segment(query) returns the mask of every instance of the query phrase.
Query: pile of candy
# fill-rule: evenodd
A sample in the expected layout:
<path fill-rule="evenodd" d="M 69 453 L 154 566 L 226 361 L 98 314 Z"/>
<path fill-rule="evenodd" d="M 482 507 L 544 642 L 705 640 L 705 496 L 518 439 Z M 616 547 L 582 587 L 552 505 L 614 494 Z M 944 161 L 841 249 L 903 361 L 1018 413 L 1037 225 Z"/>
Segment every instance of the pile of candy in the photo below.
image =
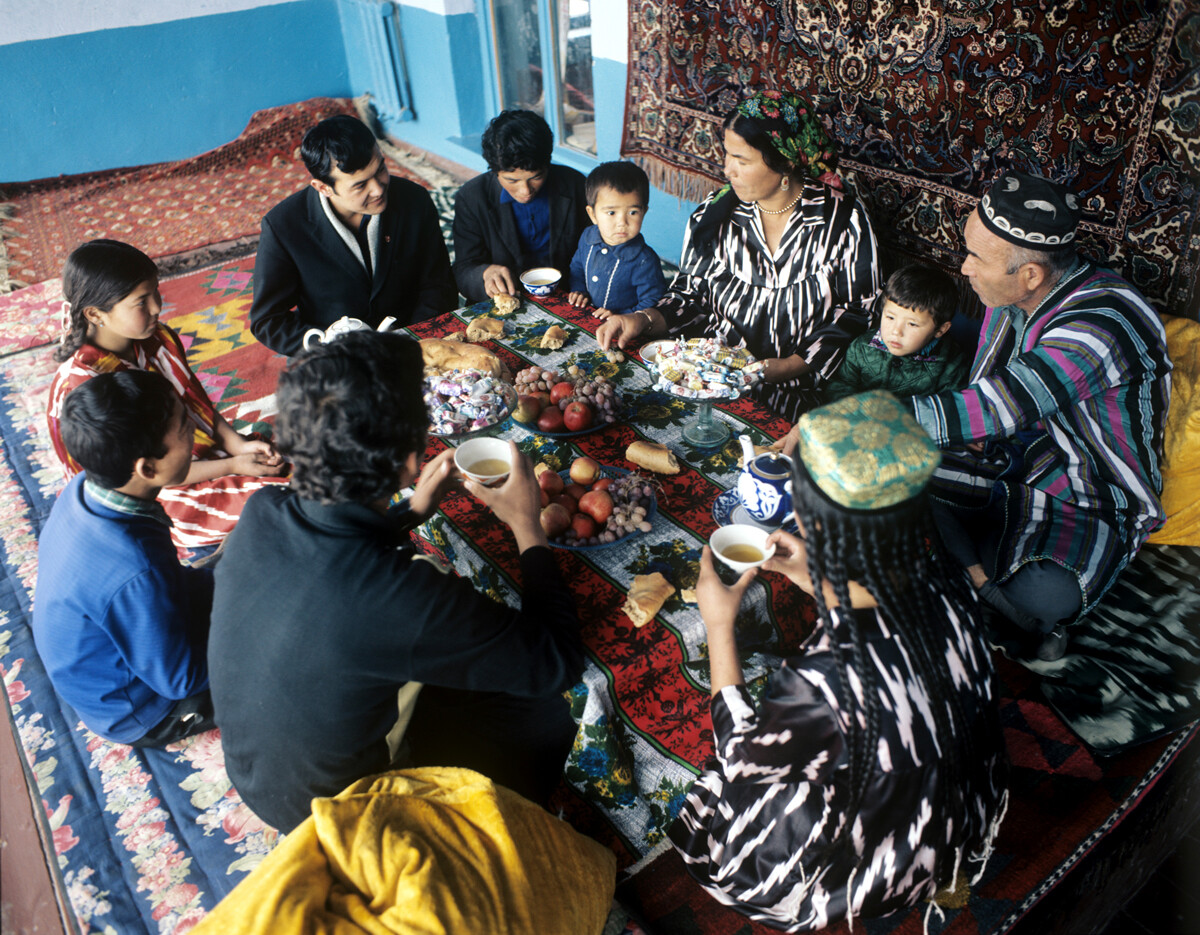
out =
<path fill-rule="evenodd" d="M 439 375 L 430 375 L 425 378 L 424 395 L 430 416 L 431 431 L 440 435 L 452 435 L 493 425 L 510 414 L 505 383 L 485 372 L 471 369 L 450 371 Z"/>
<path fill-rule="evenodd" d="M 710 338 L 692 338 L 663 344 L 654 362 L 658 374 L 657 387 L 677 396 L 700 399 L 736 399 L 761 379 L 764 365 L 743 348 L 729 348 Z"/>

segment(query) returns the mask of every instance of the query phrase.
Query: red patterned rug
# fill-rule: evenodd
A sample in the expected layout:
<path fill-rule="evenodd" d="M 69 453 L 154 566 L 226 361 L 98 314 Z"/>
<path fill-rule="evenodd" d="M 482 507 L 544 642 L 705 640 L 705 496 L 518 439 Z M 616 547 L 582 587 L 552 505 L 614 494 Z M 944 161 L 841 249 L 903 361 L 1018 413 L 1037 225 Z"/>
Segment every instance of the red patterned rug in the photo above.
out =
<path fill-rule="evenodd" d="M 0 267 L 6 250 L 11 288 L 59 277 L 65 258 L 78 243 L 101 236 L 130 242 L 154 258 L 170 257 L 225 243 L 242 241 L 243 253 L 254 250 L 262 216 L 279 201 L 306 185 L 310 177 L 296 153 L 304 134 L 314 123 L 338 113 L 356 114 L 355 102 L 347 99 L 319 98 L 257 112 L 237 139 L 204 154 L 180 161 L 12 184 L 0 184 L 0 202 L 8 202 L 11 215 L 0 224 Z M 425 184 L 419 177 L 389 158 L 392 173 Z M 170 263 L 160 265 L 166 273 L 174 271 Z"/>
<path fill-rule="evenodd" d="M 990 182 L 1010 166 L 1047 175 L 1069 184 L 1086 198 L 1081 244 L 1086 253 L 1119 270 L 1165 312 L 1196 318 L 1200 304 L 1199 190 L 1194 170 L 1200 158 L 1200 92 L 1195 65 L 1200 6 L 1187 0 L 1094 5 L 987 0 L 966 4 L 943 0 L 898 5 L 824 0 L 800 4 L 776 0 L 747 5 L 716 4 L 693 0 L 665 0 L 661 3 L 631 3 L 628 89 L 622 153 L 644 163 L 658 186 L 695 200 L 710 191 L 722 172 L 722 119 L 749 90 L 780 88 L 808 93 L 840 145 L 844 169 L 873 212 L 879 236 L 898 252 L 956 268 L 962 256 L 960 225 Z"/>

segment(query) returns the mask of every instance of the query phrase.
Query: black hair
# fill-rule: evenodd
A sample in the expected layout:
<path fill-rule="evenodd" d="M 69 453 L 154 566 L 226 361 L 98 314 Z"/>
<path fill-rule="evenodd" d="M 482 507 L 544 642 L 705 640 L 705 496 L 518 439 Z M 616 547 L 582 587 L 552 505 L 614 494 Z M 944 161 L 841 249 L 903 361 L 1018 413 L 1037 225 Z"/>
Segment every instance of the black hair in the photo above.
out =
<path fill-rule="evenodd" d="M 292 463 L 292 486 L 302 497 L 326 503 L 353 502 L 367 503 L 392 494 L 398 487 L 400 470 L 411 452 L 422 452 L 429 418 L 423 396 L 423 357 L 418 343 L 399 334 L 360 331 L 348 333 L 297 356 L 281 374 L 276 393 L 278 412 L 275 429 L 275 445 Z"/>
<path fill-rule="evenodd" d="M 60 423 L 63 442 L 69 454 L 87 473 L 87 478 L 105 489 L 122 488 L 132 477 L 138 458 L 163 458 L 169 449 L 165 439 L 176 427 L 173 421 L 178 395 L 165 377 L 156 372 L 130 370 L 97 375 L 71 390 L 65 398 Z"/>
<path fill-rule="evenodd" d="M 973 730 L 944 654 L 946 633 L 950 630 L 942 595 L 955 607 L 977 607 L 977 601 L 962 568 L 945 554 L 934 528 L 925 491 L 891 506 L 872 510 L 849 509 L 829 499 L 810 476 L 798 455 L 793 462 L 793 506 L 804 531 L 809 572 L 820 617 L 828 625 L 831 617 L 820 582 L 829 581 L 841 608 L 850 609 L 849 580 L 856 580 L 870 592 L 889 627 L 902 634 L 914 671 L 925 680 L 941 754 L 941 778 L 933 815 L 944 816 L 962 811 L 947 806 L 972 788 L 969 778 L 986 766 L 973 747 Z M 849 636 L 849 660 L 837 635 L 831 634 L 830 643 L 848 700 L 848 745 L 850 795 L 846 821 L 830 850 L 836 850 L 854 825 L 876 764 L 882 711 L 873 668 L 868 659 L 864 635 L 854 612 L 839 614 L 839 625 Z M 861 684 L 862 709 L 849 689 L 851 665 Z M 951 866 L 933 868 L 939 888 L 950 883 Z M 961 838 L 964 828 L 952 829 Z"/>
<path fill-rule="evenodd" d="M 549 168 L 553 150 L 553 133 L 543 117 L 531 111 L 514 109 L 504 111 L 491 120 L 482 137 L 481 144 L 482 154 L 490 169 L 495 173 L 512 170 L 540 172 Z"/>
<path fill-rule="evenodd" d="M 377 143 L 374 133 L 360 120 L 350 115 L 342 114 L 325 119 L 308 130 L 301 143 L 301 156 L 311 176 L 329 185 L 333 185 L 332 172 L 335 167 L 345 174 L 352 174 L 368 166 L 375 154 Z"/>
<path fill-rule="evenodd" d="M 889 276 L 883 290 L 884 297 L 902 307 L 926 313 L 932 317 L 939 328 L 953 319 L 958 305 L 958 286 L 950 275 L 935 267 L 912 264 L 898 269 Z"/>
<path fill-rule="evenodd" d="M 56 360 L 65 361 L 87 342 L 89 325 L 84 311 L 90 306 L 106 312 L 136 289 L 138 285 L 148 280 L 158 280 L 158 271 L 152 259 L 140 250 L 124 242 L 108 239 L 96 239 L 77 246 L 67 258 L 62 274 L 64 298 L 69 305 L 68 320 L 59 346 L 54 355 Z"/>
<path fill-rule="evenodd" d="M 586 204 L 594 208 L 599 190 L 606 187 L 612 189 L 621 194 L 636 193 L 643 208 L 648 207 L 649 195 L 649 179 L 644 170 L 635 163 L 627 161 L 610 161 L 599 165 L 588 174 L 585 184 Z"/>
<path fill-rule="evenodd" d="M 765 164 L 771 171 L 790 178 L 793 183 L 802 186 L 808 177 L 804 168 L 793 164 L 782 155 L 775 147 L 768 132 L 756 121 L 742 114 L 735 108 L 726 117 L 723 124 L 724 130 L 731 130 L 746 141 L 751 146 L 761 153 Z"/>

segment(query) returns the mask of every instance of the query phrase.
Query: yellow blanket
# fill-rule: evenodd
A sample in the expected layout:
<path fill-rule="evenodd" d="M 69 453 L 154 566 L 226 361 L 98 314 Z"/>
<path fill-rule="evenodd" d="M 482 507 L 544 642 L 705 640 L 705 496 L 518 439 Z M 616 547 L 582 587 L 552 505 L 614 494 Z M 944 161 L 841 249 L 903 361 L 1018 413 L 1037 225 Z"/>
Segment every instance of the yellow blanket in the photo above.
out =
<path fill-rule="evenodd" d="M 600 933 L 610 909 L 615 886 L 615 857 L 609 850 L 515 793 L 470 770 L 429 768 L 389 773 L 359 781 L 334 798 L 313 800 L 313 815 L 293 832 L 195 928 L 194 935 L 287 935 L 291 933 L 375 933 L 491 935 L 547 933 Z"/>
<path fill-rule="evenodd" d="M 1172 397 L 1164 435 L 1163 484 L 1162 503 L 1167 516 L 1165 525 L 1150 535 L 1149 542 L 1163 544 L 1200 545 L 1200 324 L 1186 319 L 1164 316 L 1169 355 L 1174 365 L 1172 376 Z"/>

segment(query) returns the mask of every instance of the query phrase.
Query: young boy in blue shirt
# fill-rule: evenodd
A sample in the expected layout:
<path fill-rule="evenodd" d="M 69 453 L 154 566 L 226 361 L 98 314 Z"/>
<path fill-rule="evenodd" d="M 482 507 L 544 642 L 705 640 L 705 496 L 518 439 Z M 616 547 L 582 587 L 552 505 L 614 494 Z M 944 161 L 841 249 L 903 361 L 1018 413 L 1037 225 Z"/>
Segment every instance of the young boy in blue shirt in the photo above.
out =
<path fill-rule="evenodd" d="M 206 648 L 213 589 L 212 570 L 181 566 L 170 536 L 170 521 L 157 499 L 161 487 L 182 483 L 190 468 L 193 430 L 182 400 L 163 376 L 154 372 L 126 371 L 100 375 L 74 389 L 65 400 L 61 424 L 65 448 L 85 469 L 66 486 L 54 505 L 39 541 L 39 567 L 32 626 L 37 651 L 59 696 L 72 707 L 90 730 L 107 740 L 139 746 L 159 746 L 214 728 L 206 665 Z"/>
<path fill-rule="evenodd" d="M 879 329 L 874 332 L 868 331 L 854 339 L 848 347 L 845 359 L 825 388 L 826 399 L 831 402 L 850 395 L 877 389 L 887 390 L 898 396 L 925 396 L 965 387 L 971 364 L 948 333 L 958 304 L 958 289 L 949 275 L 933 267 L 910 265 L 895 271 L 885 282 Z"/>
<path fill-rule="evenodd" d="M 640 232 L 649 198 L 649 182 L 645 172 L 632 162 L 616 161 L 601 164 L 588 175 L 585 186 L 587 213 L 594 224 L 583 232 L 571 264 L 568 301 L 575 307 L 595 306 L 594 316 L 603 320 L 615 315 L 639 312 L 654 306 L 667 289 L 658 255 L 645 242 Z"/>

